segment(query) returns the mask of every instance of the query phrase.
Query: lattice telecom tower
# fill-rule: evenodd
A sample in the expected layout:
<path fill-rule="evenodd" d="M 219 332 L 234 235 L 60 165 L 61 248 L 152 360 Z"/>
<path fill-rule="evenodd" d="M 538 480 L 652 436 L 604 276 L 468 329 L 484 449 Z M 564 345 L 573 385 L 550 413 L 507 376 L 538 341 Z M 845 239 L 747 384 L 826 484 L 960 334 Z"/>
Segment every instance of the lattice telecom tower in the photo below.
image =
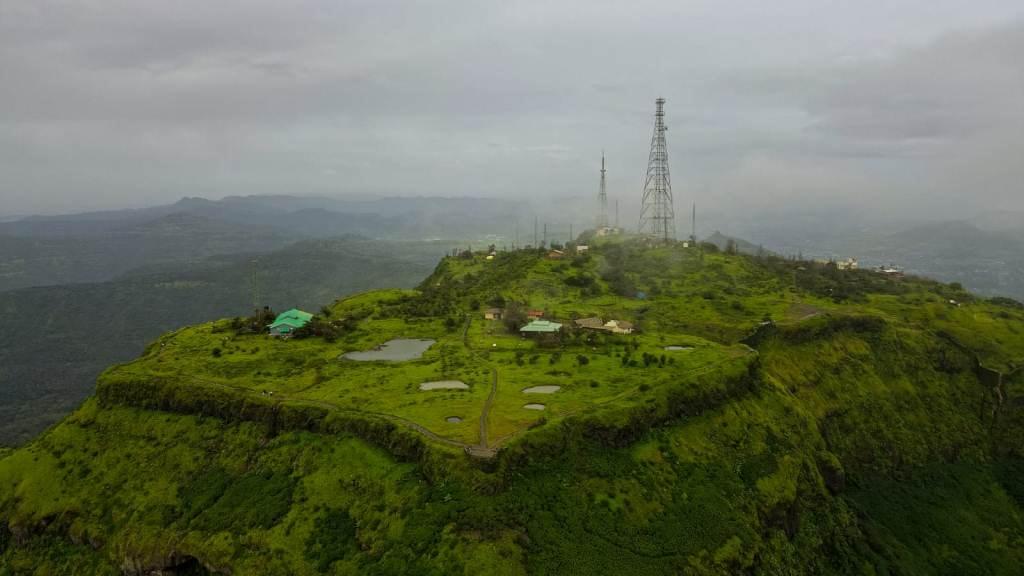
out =
<path fill-rule="evenodd" d="M 596 227 L 598 231 L 602 231 L 608 227 L 607 202 L 606 177 L 605 160 L 604 153 L 602 150 L 602 163 L 600 173 L 600 182 L 598 198 L 599 202 L 599 211 L 597 216 Z"/>
<path fill-rule="evenodd" d="M 672 193 L 665 135 L 666 127 L 664 123 L 664 98 L 657 98 L 656 104 L 655 124 L 651 144 L 648 167 L 645 181 L 639 227 L 639 233 L 667 241 L 675 238 L 675 226 Z"/>

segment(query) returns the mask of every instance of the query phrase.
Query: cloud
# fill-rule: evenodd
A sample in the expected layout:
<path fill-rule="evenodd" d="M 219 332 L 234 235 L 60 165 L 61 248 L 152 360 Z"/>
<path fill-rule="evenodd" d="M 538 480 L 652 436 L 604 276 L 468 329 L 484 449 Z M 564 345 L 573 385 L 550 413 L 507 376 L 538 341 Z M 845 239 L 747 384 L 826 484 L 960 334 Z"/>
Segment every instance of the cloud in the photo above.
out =
<path fill-rule="evenodd" d="M 655 97 L 666 96 L 672 171 L 677 200 L 738 209 L 789 202 L 867 202 L 912 208 L 920 198 L 954 200 L 960 184 L 994 203 L 1020 205 L 1012 192 L 1018 164 L 1009 151 L 1019 146 L 1022 36 L 1017 3 L 1009 1 L 903 0 L 879 10 L 868 3 L 750 2 L 723 9 L 717 1 L 547 2 L 252 0 L 149 2 L 122 0 L 38 0 L 0 3 L 0 213 L 75 210 L 170 201 L 182 196 L 268 193 L 484 195 L 534 199 L 595 194 L 600 151 L 607 151 L 610 193 L 623 201 L 623 214 L 640 198 Z"/>
<path fill-rule="evenodd" d="M 831 87 L 812 99 L 808 110 L 819 119 L 816 128 L 835 136 L 854 140 L 895 141 L 960 140 L 1011 124 L 1019 126 L 1024 120 L 1024 107 L 1021 103 L 1024 85 L 1024 22 L 1017 22 L 1000 28 L 947 35 L 924 47 L 906 51 L 888 59 L 851 66 L 838 71 Z"/>

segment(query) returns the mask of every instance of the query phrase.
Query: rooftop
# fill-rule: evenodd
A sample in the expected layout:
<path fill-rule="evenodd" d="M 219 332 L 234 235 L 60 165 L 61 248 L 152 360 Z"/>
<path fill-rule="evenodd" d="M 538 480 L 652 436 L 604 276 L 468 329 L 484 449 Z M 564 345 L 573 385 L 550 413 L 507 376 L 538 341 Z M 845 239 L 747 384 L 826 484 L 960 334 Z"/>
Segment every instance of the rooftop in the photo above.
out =
<path fill-rule="evenodd" d="M 543 333 L 552 333 L 557 332 L 561 329 L 562 324 L 545 320 L 535 320 L 524 326 L 520 330 L 520 332 Z"/>

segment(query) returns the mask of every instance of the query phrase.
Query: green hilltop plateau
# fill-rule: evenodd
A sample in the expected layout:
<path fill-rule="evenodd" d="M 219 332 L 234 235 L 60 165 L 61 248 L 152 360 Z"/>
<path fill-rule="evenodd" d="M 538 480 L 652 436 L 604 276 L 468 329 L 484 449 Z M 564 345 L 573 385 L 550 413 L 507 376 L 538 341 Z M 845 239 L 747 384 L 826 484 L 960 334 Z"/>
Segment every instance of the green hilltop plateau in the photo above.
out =
<path fill-rule="evenodd" d="M 188 327 L 160 337 L 138 359 L 103 372 L 93 398 L 26 446 L 0 455 L 0 574 L 414 574 L 418 575 L 751 574 L 961 575 L 1021 574 L 1024 561 L 1024 306 L 1008 298 L 977 299 L 955 284 L 778 258 L 616 237 L 593 240 L 587 249 L 462 252 L 444 258 L 417 289 L 364 292 L 335 302 L 285 338 L 268 335 L 271 312 Z"/>

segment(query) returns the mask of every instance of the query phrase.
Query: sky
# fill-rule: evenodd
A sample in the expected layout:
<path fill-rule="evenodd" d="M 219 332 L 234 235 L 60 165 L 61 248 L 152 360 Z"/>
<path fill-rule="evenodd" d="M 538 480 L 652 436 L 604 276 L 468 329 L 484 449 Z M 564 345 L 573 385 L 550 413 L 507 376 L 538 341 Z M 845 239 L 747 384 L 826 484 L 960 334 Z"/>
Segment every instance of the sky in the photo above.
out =
<path fill-rule="evenodd" d="M 67 212 L 160 204 L 186 196 L 278 194 L 501 197 L 534 200 L 595 196 L 602 150 L 607 154 L 609 195 L 631 206 L 640 202 L 657 96 L 666 98 L 669 155 L 677 207 L 692 202 L 717 210 L 782 211 L 799 207 L 842 207 L 943 218 L 981 210 L 1024 210 L 1024 7 L 1019 0 L 709 1 L 580 1 L 226 0 L 0 0 L 0 215 Z"/>

